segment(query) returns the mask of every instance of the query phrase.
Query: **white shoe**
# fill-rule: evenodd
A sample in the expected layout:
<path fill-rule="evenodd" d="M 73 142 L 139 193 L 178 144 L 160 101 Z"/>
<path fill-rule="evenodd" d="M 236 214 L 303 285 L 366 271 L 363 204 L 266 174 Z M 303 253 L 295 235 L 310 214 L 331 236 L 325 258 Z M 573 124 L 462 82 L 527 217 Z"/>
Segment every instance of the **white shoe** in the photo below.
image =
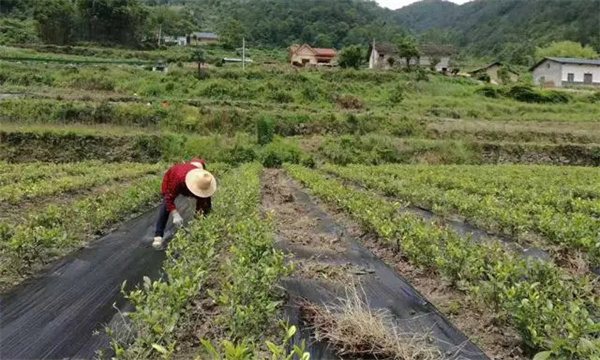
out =
<path fill-rule="evenodd" d="M 164 237 L 156 236 L 153 241 L 152 246 L 155 249 L 160 249 L 162 246 L 163 242 L 163 238 Z"/>

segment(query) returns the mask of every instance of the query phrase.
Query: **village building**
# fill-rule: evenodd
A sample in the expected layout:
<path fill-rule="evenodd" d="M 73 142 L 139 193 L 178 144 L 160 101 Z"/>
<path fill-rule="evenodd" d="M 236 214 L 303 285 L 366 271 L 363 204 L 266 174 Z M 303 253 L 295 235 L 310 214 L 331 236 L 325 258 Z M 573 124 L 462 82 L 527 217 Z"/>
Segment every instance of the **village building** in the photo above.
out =
<path fill-rule="evenodd" d="M 335 64 L 335 60 L 337 53 L 335 49 L 327 48 L 314 48 L 307 44 L 301 45 L 294 45 L 290 47 L 289 58 L 290 64 L 296 66 L 304 66 L 311 65 L 315 66 L 320 65 L 328 65 L 330 66 Z"/>
<path fill-rule="evenodd" d="M 218 42 L 219 38 L 216 34 L 209 32 L 194 32 L 186 36 L 163 36 L 162 39 L 163 43 L 172 45 L 185 46 L 189 45 L 196 46 L 204 44 L 210 44 Z"/>
<path fill-rule="evenodd" d="M 435 71 L 444 73 L 451 70 L 451 58 L 455 51 L 450 47 L 431 44 L 424 44 L 420 46 L 421 57 L 417 58 L 409 59 L 409 66 L 420 66 L 430 68 L 432 67 L 432 63 L 436 58 Z M 389 69 L 395 66 L 406 66 L 406 60 L 400 57 L 396 46 L 392 44 L 383 42 L 379 43 L 374 43 L 371 47 L 371 52 L 369 60 L 369 69 Z"/>
<path fill-rule="evenodd" d="M 559 87 L 580 85 L 589 86 L 600 86 L 600 59 L 588 59 L 568 58 L 546 57 L 533 66 L 530 70 L 533 72 L 533 80 L 534 84 L 549 87 Z"/>
<path fill-rule="evenodd" d="M 188 37 L 188 45 L 191 45 L 195 46 L 203 44 L 210 44 L 217 43 L 219 39 L 219 37 L 215 34 L 211 32 L 192 32 Z"/>
<path fill-rule="evenodd" d="M 397 47 L 389 43 L 381 42 L 383 43 L 375 43 L 372 47 L 370 56 L 369 61 L 369 69 L 389 69 L 393 67 L 399 60 Z"/>
<path fill-rule="evenodd" d="M 491 84 L 504 84 L 518 81 L 519 75 L 511 70 L 506 66 L 500 62 L 495 62 L 486 66 L 469 72 L 470 76 L 475 78 L 479 77 L 484 74 L 488 76 Z"/>
<path fill-rule="evenodd" d="M 177 36 L 179 37 L 171 36 L 164 36 L 163 40 L 165 44 L 171 44 L 173 45 L 184 46 L 188 44 L 187 37 L 185 36 Z"/>

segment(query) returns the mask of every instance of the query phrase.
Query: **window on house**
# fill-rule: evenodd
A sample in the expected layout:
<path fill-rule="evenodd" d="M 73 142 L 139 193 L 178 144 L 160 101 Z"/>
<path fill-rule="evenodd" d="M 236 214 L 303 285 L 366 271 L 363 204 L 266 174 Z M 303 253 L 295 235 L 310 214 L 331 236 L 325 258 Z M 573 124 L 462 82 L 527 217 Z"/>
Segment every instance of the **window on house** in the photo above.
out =
<path fill-rule="evenodd" d="M 568 73 L 567 76 L 567 81 L 570 82 L 574 82 L 574 74 L 572 73 Z"/>
<path fill-rule="evenodd" d="M 584 84 L 592 84 L 593 80 L 592 75 L 591 73 L 587 73 L 585 74 L 584 75 Z"/>
<path fill-rule="evenodd" d="M 550 63 L 547 63 L 547 67 L 548 69 L 552 66 L 551 65 Z"/>

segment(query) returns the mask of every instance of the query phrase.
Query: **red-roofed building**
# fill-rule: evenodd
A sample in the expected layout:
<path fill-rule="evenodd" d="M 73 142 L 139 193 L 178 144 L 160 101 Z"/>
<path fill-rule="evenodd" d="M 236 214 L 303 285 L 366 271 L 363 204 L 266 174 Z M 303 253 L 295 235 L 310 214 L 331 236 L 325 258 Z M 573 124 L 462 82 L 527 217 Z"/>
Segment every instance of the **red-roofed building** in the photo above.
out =
<path fill-rule="evenodd" d="M 313 48 L 307 44 L 301 45 L 294 45 L 290 47 L 290 52 L 289 56 L 290 64 L 296 66 L 319 65 L 334 65 L 337 54 L 336 49 L 320 48 Z"/>

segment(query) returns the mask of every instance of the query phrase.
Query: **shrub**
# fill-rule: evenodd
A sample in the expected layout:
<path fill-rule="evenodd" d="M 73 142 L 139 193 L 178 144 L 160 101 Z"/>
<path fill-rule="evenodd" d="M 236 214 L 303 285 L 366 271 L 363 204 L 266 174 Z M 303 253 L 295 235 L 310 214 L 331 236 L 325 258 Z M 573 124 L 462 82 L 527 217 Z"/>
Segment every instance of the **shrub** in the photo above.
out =
<path fill-rule="evenodd" d="M 400 121 L 394 123 L 394 127 L 392 130 L 392 135 L 400 137 L 407 137 L 419 135 L 423 133 L 426 128 L 416 120 L 405 117 Z"/>
<path fill-rule="evenodd" d="M 258 158 L 256 151 L 252 146 L 240 144 L 236 144 L 233 149 L 227 150 L 224 156 L 223 161 L 233 164 L 239 164 L 253 161 Z"/>
<path fill-rule="evenodd" d="M 273 91 L 272 93 L 271 91 L 270 99 L 280 103 L 290 103 L 294 101 L 294 100 L 293 96 L 289 93 L 284 91 Z"/>
<path fill-rule="evenodd" d="M 485 72 L 480 72 L 475 74 L 475 79 L 485 82 L 489 83 L 491 80 L 490 75 Z"/>
<path fill-rule="evenodd" d="M 359 110 L 364 108 L 364 104 L 363 100 L 358 97 L 351 95 L 344 95 L 340 96 L 336 96 L 335 101 L 341 108 L 346 109 L 352 109 Z"/>
<path fill-rule="evenodd" d="M 261 161 L 263 166 L 271 168 L 278 168 L 284 163 L 293 163 L 298 164 L 300 161 L 300 156 L 301 152 L 298 145 L 278 138 L 277 140 L 266 145 L 261 153 Z"/>
<path fill-rule="evenodd" d="M 562 91 L 551 90 L 547 90 L 542 92 L 542 94 L 544 98 L 544 102 L 555 103 L 567 103 L 571 100 L 571 96 L 568 94 Z"/>
<path fill-rule="evenodd" d="M 491 98 L 499 98 L 503 96 L 503 92 L 502 88 L 490 86 L 485 86 L 476 90 L 475 93 L 478 94 Z"/>
<path fill-rule="evenodd" d="M 584 102 L 593 103 L 600 103 L 600 91 L 597 91 L 592 94 L 586 96 L 583 100 Z"/>
<path fill-rule="evenodd" d="M 540 103 L 544 102 L 543 96 L 540 92 L 536 90 L 531 87 L 522 85 L 516 85 L 512 87 L 507 91 L 507 96 L 514 99 L 518 101 L 534 103 Z"/>
<path fill-rule="evenodd" d="M 392 105 L 396 105 L 401 103 L 404 98 L 404 87 L 398 83 L 391 91 L 389 96 L 389 100 Z"/>
<path fill-rule="evenodd" d="M 358 69 L 364 62 L 366 57 L 365 52 L 361 46 L 357 45 L 354 45 L 343 48 L 338 57 L 339 58 L 338 62 L 340 67 L 345 68 L 351 68 Z"/>
<path fill-rule="evenodd" d="M 317 101 L 320 95 L 319 92 L 314 86 L 315 85 L 308 85 L 303 88 L 302 93 L 302 97 L 306 100 L 310 102 Z"/>
<path fill-rule="evenodd" d="M 528 86 L 522 85 L 515 85 L 507 91 L 506 95 L 516 100 L 531 103 L 566 103 L 570 101 L 571 97 L 567 93 L 559 91 L 553 90 L 540 91 Z"/>
<path fill-rule="evenodd" d="M 258 143 L 263 146 L 273 141 L 274 135 L 274 122 L 272 118 L 268 116 L 264 115 L 256 119 L 257 139 Z"/>

